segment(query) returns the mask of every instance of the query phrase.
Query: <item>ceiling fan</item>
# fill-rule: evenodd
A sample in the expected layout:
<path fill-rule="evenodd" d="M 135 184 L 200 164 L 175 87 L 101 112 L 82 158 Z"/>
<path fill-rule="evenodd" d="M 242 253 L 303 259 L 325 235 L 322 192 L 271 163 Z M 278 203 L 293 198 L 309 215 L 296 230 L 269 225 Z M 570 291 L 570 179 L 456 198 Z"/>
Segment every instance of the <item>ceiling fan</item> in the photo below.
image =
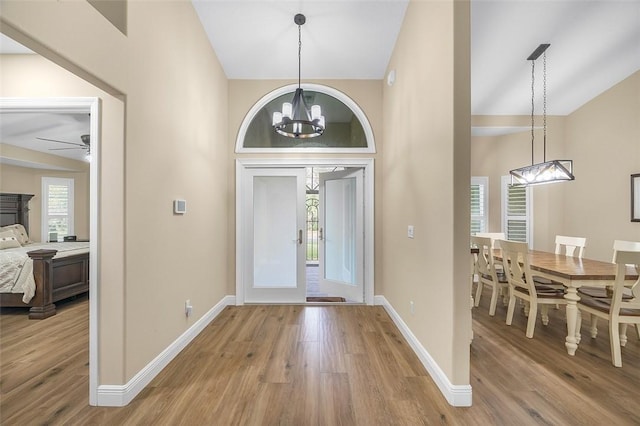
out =
<path fill-rule="evenodd" d="M 63 144 L 74 145 L 74 147 L 56 148 L 49 148 L 49 150 L 63 150 L 80 149 L 84 149 L 89 157 L 90 153 L 90 134 L 84 134 L 80 136 L 80 138 L 82 143 L 77 143 L 71 142 L 52 139 L 46 138 L 37 137 L 36 139 L 45 141 L 49 141 Z"/>

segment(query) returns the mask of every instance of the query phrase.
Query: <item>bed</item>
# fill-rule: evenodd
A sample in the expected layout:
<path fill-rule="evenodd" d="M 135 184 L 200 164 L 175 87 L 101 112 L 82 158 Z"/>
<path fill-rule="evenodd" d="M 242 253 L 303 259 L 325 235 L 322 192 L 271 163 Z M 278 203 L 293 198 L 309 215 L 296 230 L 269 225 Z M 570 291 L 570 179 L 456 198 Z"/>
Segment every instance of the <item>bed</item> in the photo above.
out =
<path fill-rule="evenodd" d="M 21 248 L 11 248 L 0 250 L 0 259 L 10 256 L 17 256 L 16 252 L 24 252 L 32 261 L 34 290 L 31 299 L 25 292 L 0 292 L 0 307 L 29 307 L 29 319 L 44 319 L 56 314 L 55 302 L 84 293 L 89 292 L 89 255 L 88 242 L 82 243 L 62 242 L 58 243 L 42 244 L 38 243 L 26 244 Z M 0 227 L 18 224 L 23 225 L 28 235 L 29 225 L 28 215 L 29 209 L 28 204 L 33 195 L 0 193 Z"/>

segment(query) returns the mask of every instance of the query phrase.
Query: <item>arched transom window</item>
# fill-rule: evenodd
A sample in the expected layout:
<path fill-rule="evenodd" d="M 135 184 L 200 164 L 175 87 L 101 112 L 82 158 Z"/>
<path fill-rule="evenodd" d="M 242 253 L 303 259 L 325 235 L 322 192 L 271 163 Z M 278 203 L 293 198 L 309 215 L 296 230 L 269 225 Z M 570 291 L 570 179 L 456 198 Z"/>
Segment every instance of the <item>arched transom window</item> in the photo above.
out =
<path fill-rule="evenodd" d="M 364 113 L 355 102 L 341 92 L 325 86 L 310 84 L 303 84 L 304 94 L 307 105 L 320 105 L 326 121 L 326 128 L 324 134 L 318 137 L 306 139 L 296 139 L 283 136 L 275 132 L 272 126 L 272 116 L 275 111 L 281 111 L 283 102 L 291 102 L 297 85 L 287 86 L 276 90 L 268 94 L 255 104 L 246 116 L 241 126 L 236 143 L 236 152 L 241 153 L 292 152 L 375 153 L 375 147 L 372 129 Z"/>

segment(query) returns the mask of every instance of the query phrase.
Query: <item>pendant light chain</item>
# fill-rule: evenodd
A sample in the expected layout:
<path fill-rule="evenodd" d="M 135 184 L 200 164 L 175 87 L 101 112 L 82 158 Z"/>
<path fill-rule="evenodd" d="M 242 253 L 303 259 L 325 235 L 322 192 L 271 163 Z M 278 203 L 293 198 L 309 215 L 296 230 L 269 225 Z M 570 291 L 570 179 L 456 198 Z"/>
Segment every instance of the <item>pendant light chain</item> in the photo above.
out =
<path fill-rule="evenodd" d="M 299 34 L 298 53 L 298 57 L 299 73 L 298 86 L 300 89 L 301 85 L 301 25 L 298 25 Z"/>
<path fill-rule="evenodd" d="M 546 162 L 546 146 L 547 124 L 547 114 L 546 109 L 547 105 L 546 98 L 546 50 L 543 54 L 543 162 Z"/>
<path fill-rule="evenodd" d="M 534 124 L 535 126 L 534 117 L 535 104 L 534 102 L 535 96 L 535 91 L 534 87 L 535 81 L 535 60 L 530 61 L 532 65 L 531 92 L 531 163 L 533 166 L 534 162 Z"/>
<path fill-rule="evenodd" d="M 275 132 L 285 137 L 300 139 L 314 138 L 323 135 L 326 124 L 320 105 L 315 104 L 310 107 L 307 104 L 301 84 L 301 51 L 302 47 L 301 36 L 301 27 L 306 23 L 306 17 L 302 14 L 296 14 L 294 17 L 294 22 L 298 27 L 298 86 L 291 101 L 282 103 L 282 112 L 278 111 L 273 112 L 272 126 Z"/>

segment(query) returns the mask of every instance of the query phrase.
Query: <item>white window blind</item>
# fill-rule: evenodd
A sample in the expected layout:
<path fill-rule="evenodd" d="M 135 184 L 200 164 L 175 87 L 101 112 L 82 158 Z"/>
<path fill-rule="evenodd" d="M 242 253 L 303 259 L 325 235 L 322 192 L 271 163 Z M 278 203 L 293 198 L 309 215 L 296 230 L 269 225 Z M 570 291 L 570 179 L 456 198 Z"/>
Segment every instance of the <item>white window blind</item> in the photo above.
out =
<path fill-rule="evenodd" d="M 479 232 L 487 232 L 488 226 L 488 177 L 471 177 L 471 184 L 470 199 L 471 205 L 471 234 L 474 235 Z"/>
<path fill-rule="evenodd" d="M 74 220 L 73 216 L 74 208 L 74 179 L 43 177 L 42 180 L 42 241 L 60 241 L 66 236 L 74 234 Z"/>
<path fill-rule="evenodd" d="M 508 240 L 526 242 L 531 246 L 530 203 L 529 187 L 515 186 L 510 186 L 510 178 L 507 176 L 502 176 L 502 189 L 503 201 L 502 205 L 503 217 L 503 222 L 502 227 L 506 237 Z"/>

